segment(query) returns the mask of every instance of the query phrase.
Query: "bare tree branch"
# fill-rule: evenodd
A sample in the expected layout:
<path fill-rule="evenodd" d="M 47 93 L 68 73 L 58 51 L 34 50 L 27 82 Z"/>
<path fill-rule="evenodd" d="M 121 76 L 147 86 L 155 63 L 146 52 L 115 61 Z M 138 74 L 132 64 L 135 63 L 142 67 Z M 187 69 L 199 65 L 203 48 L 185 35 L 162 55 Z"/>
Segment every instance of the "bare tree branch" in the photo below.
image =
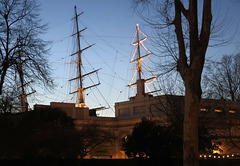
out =
<path fill-rule="evenodd" d="M 48 54 L 50 42 L 42 40 L 39 35 L 43 34 L 46 30 L 46 25 L 41 23 L 39 16 L 39 6 L 35 0 L 0 0 L 0 14 L 1 20 L 5 20 L 0 23 L 0 58 L 0 94 L 2 94 L 2 90 L 4 86 L 6 80 L 6 76 L 17 68 L 19 61 L 18 62 L 19 56 L 24 62 L 23 67 L 24 71 L 22 72 L 27 72 L 25 79 L 29 80 L 35 79 L 39 83 L 44 83 L 44 86 L 48 87 L 52 87 L 53 81 L 50 75 L 50 69 L 47 62 L 46 55 Z M 15 82 L 15 79 L 8 79 L 7 81 Z"/>

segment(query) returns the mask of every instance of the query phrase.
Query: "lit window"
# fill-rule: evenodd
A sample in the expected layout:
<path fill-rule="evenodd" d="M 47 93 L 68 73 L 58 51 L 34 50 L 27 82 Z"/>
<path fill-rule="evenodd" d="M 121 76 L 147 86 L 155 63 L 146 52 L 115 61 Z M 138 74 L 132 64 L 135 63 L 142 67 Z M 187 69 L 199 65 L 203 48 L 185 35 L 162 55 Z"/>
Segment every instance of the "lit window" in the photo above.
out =
<path fill-rule="evenodd" d="M 215 112 L 221 113 L 223 111 L 220 109 L 215 109 Z"/>
<path fill-rule="evenodd" d="M 234 110 L 228 110 L 230 111 L 228 112 L 233 114 L 237 112 Z"/>
<path fill-rule="evenodd" d="M 200 111 L 205 112 L 209 110 L 205 108 L 201 108 Z"/>

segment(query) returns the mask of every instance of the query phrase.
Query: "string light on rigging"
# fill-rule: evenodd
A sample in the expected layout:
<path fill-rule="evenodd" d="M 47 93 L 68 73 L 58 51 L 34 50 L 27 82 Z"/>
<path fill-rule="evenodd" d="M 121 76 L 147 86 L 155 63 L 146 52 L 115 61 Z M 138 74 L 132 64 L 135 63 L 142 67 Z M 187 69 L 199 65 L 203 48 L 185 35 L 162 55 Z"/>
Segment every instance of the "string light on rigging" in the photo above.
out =
<path fill-rule="evenodd" d="M 155 75 L 147 65 L 144 61 L 148 59 L 150 57 L 151 53 L 145 46 L 143 43 L 143 42 L 147 40 L 148 37 L 139 29 L 139 24 L 137 24 L 136 27 L 136 31 L 133 39 L 131 43 L 131 45 L 136 46 L 136 48 L 133 55 L 131 59 L 131 63 L 137 63 L 137 67 L 133 69 L 136 70 L 134 73 L 128 86 L 132 87 L 133 85 L 137 85 L 137 92 L 136 96 L 145 96 L 145 86 L 148 91 L 148 93 L 146 94 L 153 93 L 147 85 L 149 85 L 153 83 L 159 75 Z M 142 62 L 147 69 L 152 75 L 152 77 L 143 79 L 142 77 L 145 76 L 142 71 Z M 145 53 L 146 51 L 146 54 L 142 56 L 141 55 L 140 50 L 142 49 Z M 135 77 L 137 73 L 137 78 L 135 83 L 132 83 Z M 140 40 L 140 35 L 143 36 Z M 156 92 L 155 90 L 154 92 Z"/>

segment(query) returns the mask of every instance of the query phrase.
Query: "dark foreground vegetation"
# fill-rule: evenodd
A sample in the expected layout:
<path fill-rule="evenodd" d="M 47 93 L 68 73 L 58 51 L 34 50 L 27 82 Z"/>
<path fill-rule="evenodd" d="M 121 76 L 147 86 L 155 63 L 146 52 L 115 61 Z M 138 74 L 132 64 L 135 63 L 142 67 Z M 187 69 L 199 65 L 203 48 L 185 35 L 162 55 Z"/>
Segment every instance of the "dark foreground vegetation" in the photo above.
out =
<path fill-rule="evenodd" d="M 113 138 L 110 133 L 106 130 L 101 129 L 97 124 L 93 124 L 85 125 L 84 128 L 78 129 L 75 124 L 73 119 L 71 117 L 67 116 L 65 112 L 57 108 L 50 108 L 44 109 L 45 108 L 23 113 L 15 114 L 1 114 L 0 117 L 0 159 L 6 159 L 1 162 L 3 162 L 14 159 L 8 162 L 15 162 L 19 160 L 22 162 L 30 160 L 38 160 L 52 158 L 50 159 L 77 158 L 82 158 L 92 151 L 94 151 L 100 145 L 106 141 L 108 141 Z"/>
<path fill-rule="evenodd" d="M 131 134 L 128 135 L 121 140 L 122 148 L 125 152 L 126 155 L 130 158 L 166 159 L 172 160 L 171 159 L 175 160 L 175 158 L 182 158 L 183 152 L 182 146 L 183 142 L 183 132 L 182 134 L 183 129 L 178 127 L 183 125 L 183 121 L 172 120 L 169 125 L 164 124 L 161 121 L 157 120 L 142 118 L 142 121 L 136 124 Z M 219 149 L 219 145 L 211 143 L 216 139 L 216 135 L 211 133 L 210 129 L 205 126 L 199 126 L 199 150 L 201 153 L 212 154 L 214 149 Z"/>
<path fill-rule="evenodd" d="M 43 166 L 41 165 L 48 166 L 66 166 L 64 165 L 73 166 L 94 166 L 98 165 L 111 166 L 121 166 L 125 165 L 126 166 L 182 166 L 182 160 L 172 160 L 174 159 L 168 160 L 164 160 L 157 159 L 153 160 L 145 159 L 65 159 L 61 160 L 53 159 L 45 159 L 43 160 L 0 160 L 0 165 L 3 166 L 8 166 L 12 165 L 17 166 L 23 165 L 28 166 L 34 165 L 35 166 Z M 238 159 L 203 159 L 199 160 L 199 166 L 239 166 L 240 160 Z"/>

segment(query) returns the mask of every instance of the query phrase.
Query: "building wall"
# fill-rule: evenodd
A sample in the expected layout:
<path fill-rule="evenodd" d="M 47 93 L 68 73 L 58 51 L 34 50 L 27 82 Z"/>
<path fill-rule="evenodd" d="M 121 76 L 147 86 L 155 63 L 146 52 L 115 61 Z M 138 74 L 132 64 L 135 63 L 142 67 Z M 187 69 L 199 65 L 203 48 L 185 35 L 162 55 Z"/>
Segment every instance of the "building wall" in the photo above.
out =
<path fill-rule="evenodd" d="M 131 133 L 136 123 L 140 122 L 142 117 L 146 117 L 157 118 L 164 122 L 168 123 L 168 118 L 167 114 L 172 113 L 178 116 L 182 116 L 184 109 L 184 96 L 175 96 L 167 95 L 154 97 L 148 95 L 136 98 L 132 98 L 128 101 L 115 103 L 115 117 L 104 117 L 90 116 L 88 108 L 83 108 L 75 107 L 75 104 L 71 103 L 50 103 L 50 107 L 58 107 L 64 110 L 70 116 L 76 120 L 75 122 L 79 129 L 86 124 L 96 123 L 99 124 L 102 128 L 107 129 L 115 136 L 116 139 L 103 145 L 95 151 L 87 156 L 89 158 L 127 158 L 121 149 L 120 140 L 127 135 Z M 221 154 L 237 154 L 240 150 L 240 131 L 240 103 L 227 101 L 202 99 L 199 117 L 199 123 L 204 123 L 208 120 L 208 125 L 215 129 L 219 139 L 223 144 L 219 147 L 222 149 Z M 234 143 L 239 146 L 239 148 L 234 147 Z M 43 105 L 38 105 L 39 107 L 43 107 Z"/>

